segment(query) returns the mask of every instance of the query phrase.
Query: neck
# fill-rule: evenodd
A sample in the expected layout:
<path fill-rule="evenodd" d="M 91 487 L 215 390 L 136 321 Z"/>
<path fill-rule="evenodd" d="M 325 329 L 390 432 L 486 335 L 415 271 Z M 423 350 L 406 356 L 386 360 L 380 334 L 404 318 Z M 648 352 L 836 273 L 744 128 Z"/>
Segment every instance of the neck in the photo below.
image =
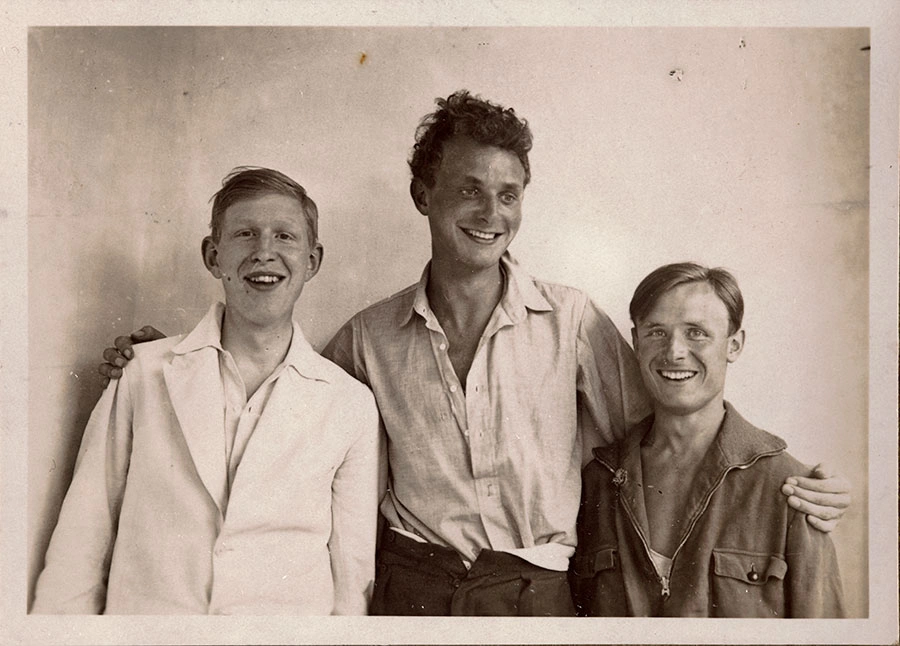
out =
<path fill-rule="evenodd" d="M 473 318 L 483 318 L 490 315 L 502 297 L 504 284 L 503 277 L 499 264 L 485 269 L 476 269 L 449 267 L 433 259 L 431 266 L 426 292 L 432 309 L 439 319 L 450 319 L 461 324 Z"/>
<path fill-rule="evenodd" d="M 269 367 L 273 369 L 284 359 L 290 346 L 293 330 L 292 321 L 289 319 L 270 326 L 261 326 L 240 319 L 226 306 L 225 314 L 222 326 L 222 335 L 221 340 L 223 348 L 233 355 L 239 367 L 243 360 L 249 360 L 259 367 Z"/>
<path fill-rule="evenodd" d="M 656 407 L 653 425 L 643 444 L 654 446 L 655 450 L 664 452 L 673 456 L 704 454 L 718 432 L 725 415 L 724 402 L 720 398 L 698 411 L 686 415 Z"/>

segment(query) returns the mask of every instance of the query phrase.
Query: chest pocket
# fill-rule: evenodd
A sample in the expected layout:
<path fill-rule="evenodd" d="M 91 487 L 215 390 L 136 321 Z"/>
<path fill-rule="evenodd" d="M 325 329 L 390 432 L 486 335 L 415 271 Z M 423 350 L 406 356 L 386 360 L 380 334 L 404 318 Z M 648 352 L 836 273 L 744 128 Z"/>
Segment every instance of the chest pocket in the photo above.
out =
<path fill-rule="evenodd" d="M 721 549 L 714 549 L 712 557 L 713 563 L 712 590 L 710 615 L 717 617 L 785 617 L 785 589 L 784 582 L 789 567 L 782 556 L 768 553 L 759 553 Z"/>

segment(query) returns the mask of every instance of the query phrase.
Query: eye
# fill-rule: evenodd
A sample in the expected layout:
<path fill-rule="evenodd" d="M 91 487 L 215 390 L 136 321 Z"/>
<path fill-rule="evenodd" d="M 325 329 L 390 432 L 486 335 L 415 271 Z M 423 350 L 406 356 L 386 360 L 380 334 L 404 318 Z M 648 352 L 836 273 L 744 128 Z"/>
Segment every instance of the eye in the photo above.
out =
<path fill-rule="evenodd" d="M 704 338 L 708 336 L 706 332 L 702 329 L 698 328 L 690 328 L 687 332 L 687 336 L 690 338 L 696 339 L 700 338 Z"/>
<path fill-rule="evenodd" d="M 294 240 L 297 238 L 292 233 L 286 232 L 281 232 L 276 235 L 279 241 L 289 242 Z"/>
<path fill-rule="evenodd" d="M 665 336 L 665 332 L 662 330 L 657 328 L 655 329 L 648 330 L 645 334 L 646 337 L 650 337 L 661 338 Z"/>
<path fill-rule="evenodd" d="M 503 204 L 508 205 L 512 205 L 518 201 L 518 196 L 513 193 L 504 193 L 500 195 L 500 200 Z"/>
<path fill-rule="evenodd" d="M 460 188 L 460 194 L 464 197 L 473 197 L 477 196 L 479 192 L 477 188 L 471 187 Z"/>
<path fill-rule="evenodd" d="M 245 229 L 243 230 L 239 230 L 234 233 L 232 237 L 239 238 L 246 238 L 252 236 L 253 232 L 249 230 Z"/>

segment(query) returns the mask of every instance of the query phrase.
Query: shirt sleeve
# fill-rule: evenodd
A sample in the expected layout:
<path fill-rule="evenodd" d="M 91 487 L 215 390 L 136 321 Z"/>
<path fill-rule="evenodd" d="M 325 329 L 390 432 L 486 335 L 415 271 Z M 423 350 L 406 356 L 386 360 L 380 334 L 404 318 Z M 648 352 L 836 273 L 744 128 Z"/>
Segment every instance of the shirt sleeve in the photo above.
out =
<path fill-rule="evenodd" d="M 369 385 L 361 352 L 359 340 L 359 327 L 355 319 L 351 319 L 341 327 L 322 352 L 322 356 L 338 365 L 347 373 L 363 383 Z"/>
<path fill-rule="evenodd" d="M 592 449 L 599 446 L 606 446 L 625 437 L 627 429 L 636 424 L 650 412 L 649 400 L 643 385 L 638 364 L 630 347 L 606 314 L 587 298 L 580 323 L 577 338 L 577 359 L 578 421 L 583 447 L 583 463 L 590 462 Z"/>
<path fill-rule="evenodd" d="M 115 539 L 132 446 L 132 410 L 126 371 L 122 378 L 109 384 L 94 408 L 84 432 L 72 479 L 45 557 L 45 566 L 37 582 L 32 612 L 40 614 L 100 614 L 105 610 L 108 576 L 111 556 Z"/>
<path fill-rule="evenodd" d="M 337 470 L 332 483 L 332 530 L 328 545 L 331 559 L 335 601 L 333 615 L 366 615 L 374 583 L 374 562 L 376 546 L 378 503 L 383 486 L 384 468 L 386 460 L 377 410 L 372 395 L 366 392 L 366 398 L 356 405 L 352 404 L 351 423 L 357 425 L 354 440 Z"/>
<path fill-rule="evenodd" d="M 788 567 L 787 574 L 788 616 L 792 618 L 841 618 L 845 616 L 842 586 L 835 548 L 829 535 L 814 528 L 807 522 L 805 514 L 792 511 L 792 517 L 788 527 L 786 553 Z"/>

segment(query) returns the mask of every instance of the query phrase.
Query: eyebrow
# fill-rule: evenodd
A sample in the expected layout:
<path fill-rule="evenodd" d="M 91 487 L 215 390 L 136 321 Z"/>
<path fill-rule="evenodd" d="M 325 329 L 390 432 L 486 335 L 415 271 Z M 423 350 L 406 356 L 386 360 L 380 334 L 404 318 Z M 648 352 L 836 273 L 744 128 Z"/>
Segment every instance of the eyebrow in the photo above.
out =
<path fill-rule="evenodd" d="M 524 190 L 524 185 L 517 182 L 507 182 L 501 185 L 503 190 L 516 190 L 520 191 Z M 465 175 L 460 183 L 473 183 L 482 186 L 486 184 L 482 180 L 474 176 Z"/>
<path fill-rule="evenodd" d="M 710 327 L 708 323 L 696 321 L 677 322 L 676 325 L 684 325 L 690 327 L 697 327 L 707 329 Z M 650 320 L 641 320 L 636 325 L 636 327 L 665 327 L 665 324 Z"/>

